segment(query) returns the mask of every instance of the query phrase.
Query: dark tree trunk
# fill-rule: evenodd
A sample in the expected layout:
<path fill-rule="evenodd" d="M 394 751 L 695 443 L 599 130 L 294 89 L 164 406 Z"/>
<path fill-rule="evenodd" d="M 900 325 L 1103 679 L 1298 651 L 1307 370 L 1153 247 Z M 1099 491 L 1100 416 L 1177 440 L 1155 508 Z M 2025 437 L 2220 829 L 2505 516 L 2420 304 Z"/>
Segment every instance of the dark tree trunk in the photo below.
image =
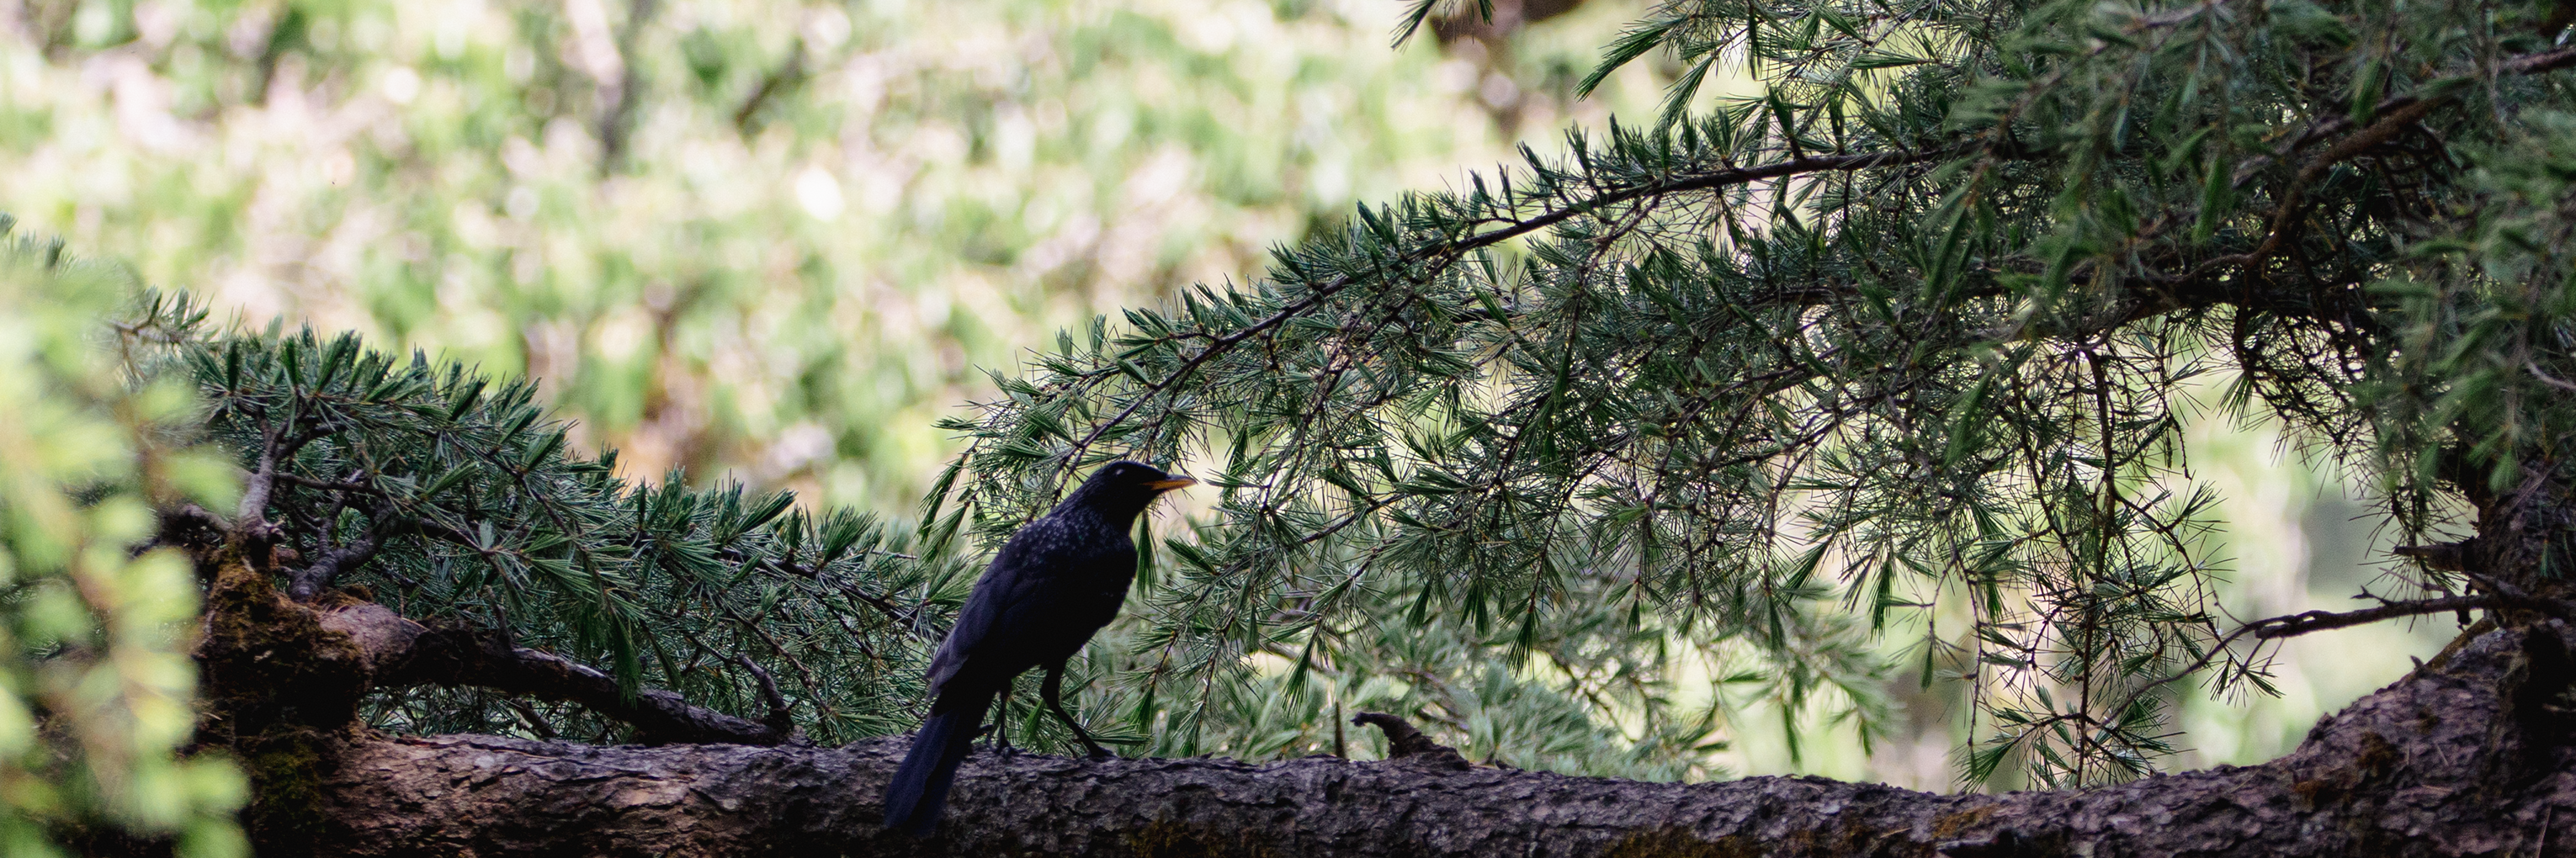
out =
<path fill-rule="evenodd" d="M 409 645 L 436 637 L 380 627 L 404 620 L 356 605 L 307 607 L 277 596 L 262 577 L 236 564 L 217 580 L 201 659 L 207 667 L 209 743 L 230 743 L 250 767 L 259 794 L 249 818 L 263 854 L 760 856 L 821 855 L 1665 856 L 2366 855 L 2576 855 L 2576 816 L 2576 749 L 2569 740 L 2576 631 L 2557 619 L 2502 630 L 2482 623 L 2443 656 L 2320 723 L 2295 753 L 2268 764 L 2164 776 L 2092 791 L 1942 795 L 1814 778 L 1765 777 L 1695 785 L 1646 783 L 1478 767 L 1438 754 L 1362 764 L 1325 756 L 1256 766 L 1222 759 L 1084 761 L 1036 755 L 971 757 L 936 835 L 916 841 L 879 828 L 879 792 L 905 746 L 900 736 L 835 748 L 709 744 L 603 747 L 479 736 L 387 737 L 354 725 L 354 694 L 370 681 L 411 675 Z"/>

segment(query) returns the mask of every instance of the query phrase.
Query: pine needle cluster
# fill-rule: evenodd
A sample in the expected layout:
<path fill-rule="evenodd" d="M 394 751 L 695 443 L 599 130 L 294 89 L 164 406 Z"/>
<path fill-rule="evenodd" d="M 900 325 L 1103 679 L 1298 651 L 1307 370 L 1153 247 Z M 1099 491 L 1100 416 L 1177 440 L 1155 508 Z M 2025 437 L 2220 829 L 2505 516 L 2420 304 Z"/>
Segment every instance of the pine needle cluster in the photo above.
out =
<path fill-rule="evenodd" d="M 2576 541 L 2565 440 L 2576 425 L 2576 265 L 2568 258 L 2576 135 L 2558 7 L 2232 0 L 2184 2 L 1682 2 L 1660 4 L 1609 48 L 1591 83 L 1658 51 L 1682 68 L 1658 117 L 1567 137 L 1566 150 L 1373 207 L 1277 256 L 1266 274 L 1066 333 L 951 430 L 970 440 L 909 525 L 734 487 L 620 480 L 613 454 L 576 453 L 527 382 L 310 332 L 215 330 L 188 301 L 150 296 L 118 329 L 135 380 L 193 389 L 201 419 L 160 430 L 234 458 L 245 484 L 232 510 L 161 504 L 165 529 L 202 517 L 252 529 L 252 558 L 300 598 L 340 587 L 425 622 L 600 666 L 630 692 L 665 688 L 718 711 L 783 713 L 817 742 L 899 731 L 916 722 L 921 667 L 989 548 L 1113 457 L 1178 463 L 1207 482 L 1182 533 L 1141 529 L 1146 564 L 1128 615 L 1077 664 L 1078 707 L 1107 737 L 1153 753 L 1356 753 L 1337 724 L 1358 708 L 1404 711 L 1479 761 L 1609 774 L 1705 778 L 1711 748 L 1756 738 L 1728 707 L 1754 699 L 1879 735 L 1898 675 L 1960 687 L 1973 706 L 1963 778 L 2083 786 L 2136 778 L 2171 751 L 2178 694 L 2264 687 L 2262 640 L 2390 618 L 2474 609 L 2568 613 L 2562 565 Z M 2318 453 L 2368 477 L 2394 528 L 2414 546 L 2379 608 L 2236 623 L 2217 611 L 2216 495 L 2188 472 L 2185 426 L 2206 390 L 2237 419 L 2277 421 Z M 620 740 L 630 728 L 593 710 L 466 688 L 390 688 L 370 714 L 383 727 Z M 1702 91 L 1739 69 L 1760 84 L 1750 96 Z"/>
<path fill-rule="evenodd" d="M 1065 336 L 956 429 L 974 440 L 930 509 L 993 536 L 1052 500 L 1068 476 L 1113 456 L 1186 461 L 1217 490 L 1208 525 L 1168 545 L 1175 570 L 1154 588 L 1130 670 L 1140 724 L 1185 737 L 1229 717 L 1223 691 L 1240 682 L 1373 674 L 1405 648 L 1373 630 L 1418 631 L 1528 674 L 1601 625 L 1708 652 L 1786 706 L 1829 705 L 1869 730 L 1892 668 L 1967 683 L 1976 707 L 1968 780 L 2021 764 L 2041 783 L 2074 786 L 2135 778 L 2172 750 L 2174 678 L 2194 675 L 2218 692 L 2263 681 L 2263 660 L 2213 602 L 2226 563 L 2209 537 L 2217 498 L 2187 472 L 2183 429 L 2195 391 L 2212 388 L 2239 419 L 2279 420 L 2318 451 L 2372 477 L 2393 523 L 2413 539 L 2490 519 L 2506 493 L 2562 484 L 2570 389 L 2566 227 L 2568 17 L 2545 5 L 2268 2 L 1684 2 L 1662 3 L 1610 48 L 1592 80 L 1658 51 L 1684 68 L 1652 123 L 1568 135 L 1566 151 L 1360 210 L 1341 229 L 1279 252 L 1266 275 Z M 1604 722 L 1699 724 L 1674 702 L 1672 660 L 1646 660 L 1661 692 L 1583 703 Z M 2395 573 L 2414 593 L 2520 593 L 2495 570 L 2436 563 Z M 1705 94 L 1708 81 L 1741 69 L 1760 83 L 1752 96 Z M 1253 671 L 1270 652 L 1292 667 Z M 2447 609 L 2431 600 L 2386 615 Z"/>

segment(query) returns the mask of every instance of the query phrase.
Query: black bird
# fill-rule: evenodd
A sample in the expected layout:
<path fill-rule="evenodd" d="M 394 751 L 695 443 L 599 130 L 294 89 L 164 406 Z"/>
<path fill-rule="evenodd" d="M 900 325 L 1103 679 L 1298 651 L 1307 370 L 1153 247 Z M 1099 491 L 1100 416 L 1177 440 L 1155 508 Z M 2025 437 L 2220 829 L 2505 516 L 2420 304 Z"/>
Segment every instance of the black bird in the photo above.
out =
<path fill-rule="evenodd" d="M 1047 668 L 1040 692 L 1047 709 L 1073 729 L 1095 758 L 1110 755 L 1064 711 L 1059 701 L 1062 672 L 1068 659 L 1116 615 L 1133 581 L 1138 555 L 1128 534 L 1136 516 L 1162 493 L 1194 484 L 1196 479 L 1132 461 L 1116 461 L 1102 468 L 1049 513 L 1023 527 L 1008 540 L 977 583 L 927 672 L 933 704 L 884 797 L 885 825 L 917 836 L 928 832 L 940 817 L 956 770 L 968 752 L 986 711 L 1020 674 L 1035 666 Z"/>

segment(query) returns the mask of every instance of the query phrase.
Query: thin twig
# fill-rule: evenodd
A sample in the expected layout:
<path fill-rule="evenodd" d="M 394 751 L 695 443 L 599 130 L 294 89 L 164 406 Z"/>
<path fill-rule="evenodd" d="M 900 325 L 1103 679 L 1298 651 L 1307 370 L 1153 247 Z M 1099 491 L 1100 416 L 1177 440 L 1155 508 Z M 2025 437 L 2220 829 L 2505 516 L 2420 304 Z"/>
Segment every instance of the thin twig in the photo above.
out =
<path fill-rule="evenodd" d="M 738 654 L 733 657 L 735 662 L 753 675 L 769 712 L 763 723 L 773 730 L 783 734 L 792 729 L 792 712 L 777 686 L 773 677 L 753 660 L 746 656 Z"/>
<path fill-rule="evenodd" d="M 2125 711 L 2151 690 L 2192 675 L 2207 666 L 2227 651 L 2227 646 L 2248 635 L 2261 640 L 2278 639 L 2405 616 L 2414 616 L 2475 608 L 2491 609 L 2522 600 L 2509 595 L 2495 593 L 2390 603 L 2377 608 L 2341 613 L 2315 611 L 2265 618 L 2248 623 L 2223 637 L 2185 668 L 2137 687 L 2113 710 L 2114 714 Z"/>
<path fill-rule="evenodd" d="M 328 491 L 369 494 L 382 496 L 387 493 L 382 489 L 367 483 L 348 481 L 329 481 L 303 477 L 292 473 L 282 472 L 275 475 L 277 481 L 305 488 Z"/>
<path fill-rule="evenodd" d="M 238 505 L 234 520 L 238 526 L 237 536 L 247 541 L 262 541 L 274 539 L 276 528 L 267 521 L 265 514 L 268 500 L 273 492 L 278 470 L 281 427 L 270 423 L 263 409 L 259 416 L 262 427 L 261 449 L 252 473 L 246 481 L 243 495 Z M 255 556 L 262 552 L 249 552 Z"/>
<path fill-rule="evenodd" d="M 2553 387 L 2569 391 L 2576 391 L 2576 384 L 2555 377 L 2545 372 L 2534 362 L 2527 361 L 2524 366 L 2528 372 L 2537 379 Z"/>
<path fill-rule="evenodd" d="M 2297 636 L 2313 632 L 2355 626 L 2392 618 L 2447 612 L 2468 608 L 2493 608 L 2510 599 L 2499 594 L 2476 595 L 2394 602 L 2374 608 L 2345 612 L 2310 611 L 2262 620 L 2247 626 L 2257 639 L 2268 640 Z"/>
<path fill-rule="evenodd" d="M 331 585 L 339 574 L 363 564 L 372 559 L 400 519 L 390 504 L 377 506 L 366 529 L 355 538 L 339 547 L 326 552 L 312 564 L 294 575 L 289 587 L 288 595 L 299 602 L 310 602 Z"/>

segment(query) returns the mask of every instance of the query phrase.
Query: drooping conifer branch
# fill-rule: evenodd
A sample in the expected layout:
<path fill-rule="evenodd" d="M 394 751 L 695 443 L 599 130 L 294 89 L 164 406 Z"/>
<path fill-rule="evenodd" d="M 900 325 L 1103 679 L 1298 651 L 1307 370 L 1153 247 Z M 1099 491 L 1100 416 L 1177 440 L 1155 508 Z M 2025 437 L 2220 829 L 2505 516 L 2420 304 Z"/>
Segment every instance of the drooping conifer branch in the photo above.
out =
<path fill-rule="evenodd" d="M 323 610 L 378 643 L 362 706 L 371 722 L 418 730 L 521 729 L 528 702 L 567 704 L 537 723 L 554 735 L 777 744 L 803 723 L 819 740 L 845 740 L 908 719 L 909 693 L 945 613 L 961 595 L 933 583 L 955 579 L 958 558 L 918 556 L 870 516 L 799 511 L 785 494 L 752 495 L 735 486 L 693 491 L 679 482 L 634 486 L 614 476 L 614 453 L 592 459 L 566 449 L 567 428 L 548 419 L 525 381 L 501 383 L 415 355 L 407 363 L 366 349 L 353 337 L 234 334 L 203 329 L 187 300 L 151 302 L 166 335 L 128 350 L 136 374 L 190 379 L 208 400 L 206 439 L 237 455 L 246 477 L 243 501 L 231 517 L 182 503 L 163 510 L 160 542 L 189 550 L 210 571 L 224 550 L 255 562 L 301 610 Z"/>
<path fill-rule="evenodd" d="M 1340 231 L 1281 253 L 1266 278 L 1070 336 L 975 419 L 949 519 L 997 529 L 1042 505 L 1068 468 L 1113 455 L 1215 460 L 1219 523 L 1189 545 L 1137 665 L 1185 729 L 1250 652 L 1275 652 L 1303 666 L 1359 657 L 1335 627 L 1458 609 L 1499 653 L 1526 653 L 1567 605 L 1616 599 L 1715 653 L 1749 644 L 1788 700 L 1867 670 L 1864 640 L 1945 599 L 1967 599 L 1976 638 L 1921 641 L 1925 672 L 1965 672 L 1999 729 L 1970 768 L 1979 777 L 2016 754 L 2076 783 L 2135 776 L 2166 748 L 2161 699 L 2131 708 L 2135 687 L 2186 664 L 2226 685 L 2259 677 L 2210 610 L 2214 498 L 2182 468 L 2185 380 L 2211 372 L 2239 376 L 2238 396 L 2370 468 L 2412 473 L 2418 433 L 2490 432 L 2488 423 L 2408 424 L 2452 409 L 2459 387 L 2398 381 L 2450 347 L 2407 340 L 2453 329 L 2410 303 L 2476 294 L 2485 286 L 2390 287 L 2392 276 L 2440 279 L 2416 249 L 2468 190 L 2458 140 L 2503 133 L 2497 99 L 2540 97 L 2576 52 L 2527 39 L 2472 52 L 2412 24 L 2351 19 L 2258 23 L 2230 4 L 2047 10 L 1971 26 L 1806 2 L 1778 15 L 1679 1 L 1614 48 L 1611 66 L 1661 45 L 1702 66 L 1745 51 L 1769 89 L 1657 127 L 1574 140 L 1572 154 L 1360 213 Z M 2349 81 L 2357 28 L 2382 33 L 2414 65 Z M 2421 494 L 2481 489 L 2428 473 L 2388 501 L 2408 528 L 2433 525 Z M 2575 374 L 2547 362 L 2478 384 L 2514 392 Z M 2444 570 L 2412 574 L 2437 611 L 2459 610 Z"/>

